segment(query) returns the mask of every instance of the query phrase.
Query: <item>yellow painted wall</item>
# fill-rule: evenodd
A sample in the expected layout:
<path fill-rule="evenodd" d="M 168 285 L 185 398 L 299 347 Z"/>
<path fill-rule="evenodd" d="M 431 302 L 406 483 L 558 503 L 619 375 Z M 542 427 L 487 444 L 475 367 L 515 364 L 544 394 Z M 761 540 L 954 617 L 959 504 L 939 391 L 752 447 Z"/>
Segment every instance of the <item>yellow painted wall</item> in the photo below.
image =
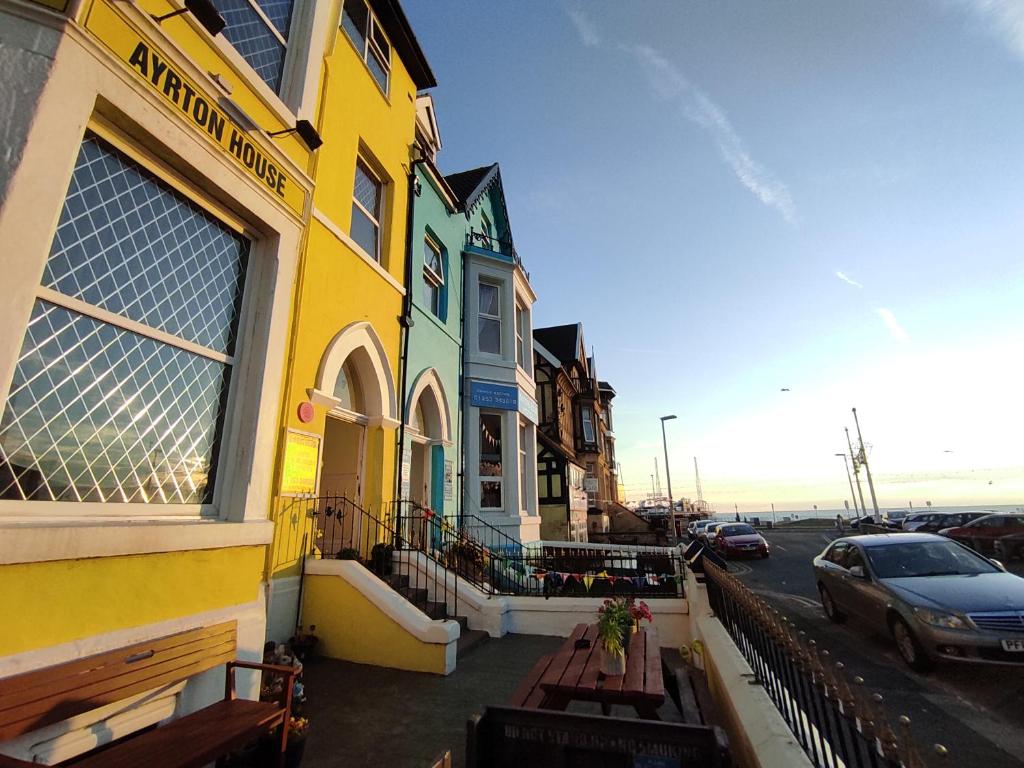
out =
<path fill-rule="evenodd" d="M 386 180 L 380 263 L 395 282 L 404 283 L 410 147 L 415 135 L 415 86 L 393 47 L 389 94 L 383 94 L 344 31 L 334 26 L 323 68 L 317 119 L 324 142 L 313 163 L 315 209 L 345 234 L 350 231 L 356 158 L 362 156 Z M 331 339 L 352 322 L 369 321 L 386 351 L 396 389 L 399 383 L 401 293 L 327 226 L 313 218 L 309 226 L 294 310 L 292 347 L 282 408 L 281 441 L 287 428 L 324 435 L 327 408 L 316 405 L 314 420 L 303 424 L 296 415 L 299 404 L 308 398 L 307 389 L 314 387 L 320 362 Z M 394 497 L 397 431 L 389 427 L 367 427 L 362 489 L 362 506 L 375 513 Z M 274 497 L 276 532 L 268 569 L 273 577 L 297 576 L 296 546 L 307 523 L 295 515 L 293 501 Z M 279 488 L 283 442 L 279 446 L 275 491 Z"/>
<path fill-rule="evenodd" d="M 207 32 L 196 29 L 182 17 L 164 21 L 165 32 L 199 68 L 205 71 L 220 74 L 231 86 L 231 97 L 257 125 L 269 132 L 293 127 L 282 123 L 276 112 L 272 111 L 249 84 L 250 80 L 260 77 L 248 67 L 235 68 L 210 41 Z M 309 162 L 310 153 L 296 136 L 290 135 L 275 139 L 275 145 L 284 151 L 305 171 Z M 157 16 L 171 12 L 181 7 L 164 0 L 136 0 L 136 4 L 145 12 Z M 80 23 L 87 24 L 95 6 L 104 6 L 100 11 L 110 8 L 116 10 L 119 3 L 108 0 L 87 0 L 82 6 L 77 17 Z"/>
<path fill-rule="evenodd" d="M 258 598 L 264 561 L 264 547 L 257 546 L 58 561 L 0 566 L 0 603 L 3 607 L 0 656 L 43 648 L 112 631 L 169 620 L 219 608 L 251 602 Z"/>
<path fill-rule="evenodd" d="M 375 606 L 360 592 L 338 576 L 306 575 L 303 603 L 303 624 L 316 626 L 320 642 L 319 651 L 328 657 L 361 663 L 400 669 L 445 674 L 445 644 L 421 642 Z"/>

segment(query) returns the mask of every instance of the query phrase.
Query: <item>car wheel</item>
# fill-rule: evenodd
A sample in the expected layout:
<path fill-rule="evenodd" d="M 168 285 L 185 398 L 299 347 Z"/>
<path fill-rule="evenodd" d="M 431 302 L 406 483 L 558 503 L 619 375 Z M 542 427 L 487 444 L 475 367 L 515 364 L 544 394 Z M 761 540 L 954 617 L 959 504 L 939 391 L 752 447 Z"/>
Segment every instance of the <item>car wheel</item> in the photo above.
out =
<path fill-rule="evenodd" d="M 927 655 L 907 623 L 902 618 L 896 617 L 891 620 L 891 629 L 899 654 L 910 668 L 918 672 L 926 672 L 932 669 L 934 665 L 932 661 Z"/>
<path fill-rule="evenodd" d="M 845 622 L 846 616 L 840 611 L 835 603 L 829 590 L 823 584 L 819 584 L 819 591 L 823 609 L 827 618 L 834 623 L 839 624 Z"/>

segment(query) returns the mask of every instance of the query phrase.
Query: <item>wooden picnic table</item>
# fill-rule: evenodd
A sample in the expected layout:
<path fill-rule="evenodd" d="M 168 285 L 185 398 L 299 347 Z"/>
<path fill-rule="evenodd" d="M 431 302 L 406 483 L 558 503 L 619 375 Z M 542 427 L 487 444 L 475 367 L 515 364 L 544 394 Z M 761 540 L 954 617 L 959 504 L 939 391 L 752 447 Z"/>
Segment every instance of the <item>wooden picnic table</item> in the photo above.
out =
<path fill-rule="evenodd" d="M 555 653 L 541 658 L 514 693 L 510 703 L 520 707 L 563 710 L 574 700 L 593 701 L 601 704 L 603 714 L 608 715 L 613 704 L 632 706 L 642 719 L 659 720 L 657 709 L 663 704 L 665 696 L 660 650 L 656 630 L 646 626 L 630 636 L 625 675 L 606 676 L 600 672 L 600 646 L 596 625 L 578 624 L 565 642 Z M 583 647 L 576 648 L 579 640 L 590 641 Z"/>

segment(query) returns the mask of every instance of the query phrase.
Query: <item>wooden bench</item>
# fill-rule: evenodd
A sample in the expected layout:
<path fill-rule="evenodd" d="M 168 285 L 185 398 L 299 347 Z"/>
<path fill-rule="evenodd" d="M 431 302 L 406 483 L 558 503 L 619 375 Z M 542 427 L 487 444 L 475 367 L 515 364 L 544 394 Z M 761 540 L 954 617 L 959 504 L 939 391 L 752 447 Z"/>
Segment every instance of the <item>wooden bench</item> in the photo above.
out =
<path fill-rule="evenodd" d="M 91 755 L 76 759 L 75 768 L 199 768 L 280 726 L 278 766 L 284 765 L 293 683 L 297 671 L 291 668 L 236 660 L 236 621 L 187 631 L 43 669 L 0 679 L 0 750 L 6 741 L 38 729 L 154 689 L 178 682 L 226 664 L 225 698 L 205 708 L 155 728 L 112 743 Z M 238 699 L 235 690 L 235 671 L 239 667 L 287 676 L 281 703 Z M 29 768 L 38 764 L 0 755 L 0 768 Z"/>

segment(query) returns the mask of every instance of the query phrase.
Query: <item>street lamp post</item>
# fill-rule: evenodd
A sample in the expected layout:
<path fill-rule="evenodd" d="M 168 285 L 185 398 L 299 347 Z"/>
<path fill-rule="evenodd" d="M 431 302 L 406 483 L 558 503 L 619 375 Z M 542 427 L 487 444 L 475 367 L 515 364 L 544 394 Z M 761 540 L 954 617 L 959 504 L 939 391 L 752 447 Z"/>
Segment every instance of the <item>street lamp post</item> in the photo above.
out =
<path fill-rule="evenodd" d="M 665 457 L 665 461 L 666 479 L 668 491 L 669 508 L 672 524 L 673 533 L 678 537 L 678 530 L 672 492 L 669 464 L 667 449 L 667 441 L 665 427 L 665 421 L 676 419 L 676 415 L 669 415 L 660 417 L 663 436 L 663 445 Z"/>
<path fill-rule="evenodd" d="M 875 524 L 881 524 L 881 519 L 871 473 L 867 458 L 863 440 L 860 429 L 856 408 L 852 409 L 857 431 L 860 448 L 860 460 L 865 469 L 873 505 Z"/>
<path fill-rule="evenodd" d="M 853 450 L 848 428 L 844 427 L 849 449 L 849 454 L 853 463 L 853 471 L 856 482 L 857 489 L 860 500 L 860 508 L 866 516 L 866 507 L 859 475 L 859 469 L 860 465 L 856 455 Z M 856 498 L 855 505 L 856 507 Z"/>
<path fill-rule="evenodd" d="M 860 512 L 857 506 L 857 501 L 853 486 L 852 478 L 850 474 L 849 465 L 846 454 L 844 453 L 836 453 L 835 456 L 844 458 L 844 464 L 848 478 L 851 494 L 855 509 L 858 519 L 860 516 Z"/>

